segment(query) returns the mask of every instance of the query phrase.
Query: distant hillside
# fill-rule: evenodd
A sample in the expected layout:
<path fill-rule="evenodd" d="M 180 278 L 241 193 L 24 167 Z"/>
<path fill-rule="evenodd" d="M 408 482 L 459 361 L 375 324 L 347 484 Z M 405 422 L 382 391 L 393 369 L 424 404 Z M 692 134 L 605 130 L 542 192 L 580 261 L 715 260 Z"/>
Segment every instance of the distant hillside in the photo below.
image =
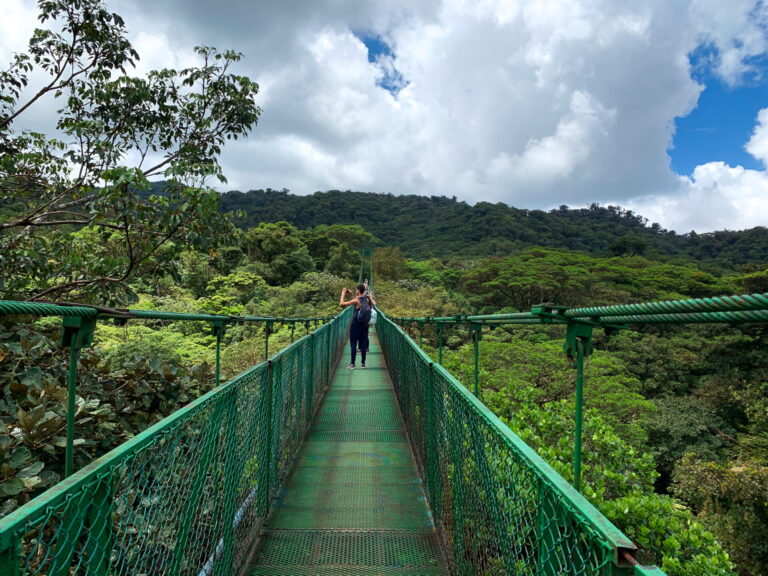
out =
<path fill-rule="evenodd" d="M 484 202 L 471 206 L 454 198 L 330 191 L 303 196 L 268 189 L 245 192 L 229 192 L 221 195 L 221 209 L 226 212 L 237 210 L 244 212 L 244 217 L 234 219 L 237 225 L 244 228 L 256 226 L 261 222 L 287 221 L 300 228 L 336 223 L 359 224 L 382 240 L 386 245 L 399 246 L 406 255 L 415 258 L 454 256 L 482 256 L 507 254 L 529 246 L 541 246 L 608 254 L 644 254 L 650 256 L 684 256 L 726 265 L 766 264 L 768 260 L 768 229 L 759 227 L 744 231 L 727 231 L 702 234 L 678 234 L 663 229 L 657 224 L 648 225 L 646 218 L 614 206 L 592 205 L 588 208 L 572 209 L 565 206 L 549 211 L 519 209 L 500 203 L 493 204 Z"/>

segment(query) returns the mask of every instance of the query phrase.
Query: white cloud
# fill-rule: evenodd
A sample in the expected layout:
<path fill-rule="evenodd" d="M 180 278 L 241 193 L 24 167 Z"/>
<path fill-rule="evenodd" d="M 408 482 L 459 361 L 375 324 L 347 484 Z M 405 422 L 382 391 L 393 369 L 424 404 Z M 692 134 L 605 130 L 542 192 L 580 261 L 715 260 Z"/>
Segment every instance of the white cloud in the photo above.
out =
<path fill-rule="evenodd" d="M 764 54 L 768 48 L 768 39 L 765 32 L 768 21 L 768 6 L 761 1 L 749 0 L 730 0 L 726 2 L 719 0 L 693 0 L 690 9 L 694 25 L 700 36 L 700 41 L 714 45 L 718 50 L 720 56 L 716 63 L 716 70 L 724 81 L 730 84 L 738 84 L 745 73 L 754 72 L 754 65 L 749 62 L 751 58 Z"/>
<path fill-rule="evenodd" d="M 490 162 L 489 174 L 495 181 L 511 179 L 529 187 L 538 188 L 538 184 L 542 182 L 559 184 L 564 179 L 573 175 L 574 171 L 589 160 L 593 149 L 592 142 L 599 137 L 599 133 L 605 134 L 615 113 L 606 110 L 588 94 L 577 91 L 572 94 L 569 110 L 559 122 L 553 134 L 540 139 L 533 139 L 526 143 L 524 153 L 511 156 L 503 152 Z"/>
<path fill-rule="evenodd" d="M 764 108 L 758 113 L 757 122 L 750 140 L 744 148 L 754 157 L 762 162 L 764 167 L 768 167 L 768 108 Z"/>
<path fill-rule="evenodd" d="M 241 50 L 246 58 L 236 69 L 260 82 L 263 117 L 249 139 L 228 144 L 221 160 L 232 188 L 286 187 L 299 194 L 332 188 L 381 192 L 454 195 L 467 201 L 490 200 L 528 208 L 610 202 L 628 206 L 667 227 L 740 228 L 763 220 L 762 173 L 714 163 L 699 167 L 689 179 L 671 172 L 667 150 L 673 138 L 674 119 L 692 111 L 703 88 L 692 79 L 688 55 L 704 42 L 717 48 L 721 58 L 712 64 L 723 79 L 734 84 L 751 71 L 753 57 L 766 52 L 766 7 L 755 0 L 646 0 L 404 0 L 371 3 L 346 0 L 320 2 L 313 0 L 212 3 L 200 0 L 171 0 L 149 3 L 132 0 L 112 0 L 109 6 L 123 15 L 142 58 L 141 69 L 188 65 L 193 45 L 202 44 Z M 351 31 L 366 30 L 383 37 L 395 54 L 369 63 L 366 48 Z M 768 158 L 768 122 L 762 116 L 747 150 L 761 160 Z M 406 81 L 396 98 L 377 84 L 396 68 Z M 33 0 L 3 0 L 29 11 Z M 10 44 L 0 37 L 0 50 Z"/>
<path fill-rule="evenodd" d="M 0 23 L 0 63 L 9 61 L 13 52 L 24 51 L 36 25 L 36 11 L 34 6 L 31 2 L 23 0 L 3 0 L 2 16 Z"/>
<path fill-rule="evenodd" d="M 768 171 L 747 169 L 741 166 L 730 166 L 722 162 L 710 162 L 696 167 L 690 178 L 682 177 L 680 193 L 660 196 L 655 195 L 633 201 L 628 205 L 653 221 L 664 222 L 669 228 L 684 232 L 689 230 L 706 231 L 729 229 L 739 229 L 768 225 Z M 758 113 L 757 122 L 750 140 L 744 148 L 766 166 L 768 162 L 768 107 Z"/>

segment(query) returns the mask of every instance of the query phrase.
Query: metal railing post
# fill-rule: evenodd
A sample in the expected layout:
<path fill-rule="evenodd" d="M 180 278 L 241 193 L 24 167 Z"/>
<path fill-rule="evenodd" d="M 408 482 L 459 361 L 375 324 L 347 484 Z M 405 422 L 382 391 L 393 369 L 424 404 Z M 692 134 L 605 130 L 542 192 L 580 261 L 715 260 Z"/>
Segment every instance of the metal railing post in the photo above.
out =
<path fill-rule="evenodd" d="M 66 449 L 65 456 L 65 478 L 70 476 L 74 470 L 74 445 L 76 404 L 77 366 L 80 349 L 91 346 L 97 318 L 88 318 L 76 316 L 64 316 L 62 337 L 60 342 L 61 346 L 70 348 L 68 376 L 67 397 Z"/>
<path fill-rule="evenodd" d="M 0 551 L 0 576 L 20 576 L 20 558 L 22 551 L 21 541 L 18 536 L 14 536 L 6 548 Z"/>
<path fill-rule="evenodd" d="M 269 509 L 272 452 L 273 403 L 273 363 L 271 360 L 267 362 L 267 378 L 262 391 L 263 411 L 265 420 L 264 441 L 259 469 L 259 478 L 258 482 L 259 490 L 259 516 L 263 521 Z"/>
<path fill-rule="evenodd" d="M 325 389 L 330 385 L 330 378 L 332 357 L 331 342 L 331 332 L 329 328 L 330 327 L 326 327 L 325 332 L 326 347 L 325 362 Z"/>
<path fill-rule="evenodd" d="M 204 432 L 205 436 L 198 464 L 190 485 L 190 496 L 186 499 L 182 513 L 171 566 L 167 573 L 174 576 L 181 573 L 186 547 L 187 540 L 195 519 L 196 513 L 206 480 L 207 472 L 210 467 L 214 449 L 219 437 L 219 431 L 224 410 L 224 400 L 219 400 L 213 408 L 208 420 L 208 431 Z"/>
<path fill-rule="evenodd" d="M 482 337 L 482 326 L 478 325 L 472 325 L 472 336 L 474 352 L 474 395 L 478 398 L 480 397 L 479 392 L 479 343 Z"/>
<path fill-rule="evenodd" d="M 574 443 L 573 462 L 572 466 L 573 472 L 573 487 L 580 492 L 581 478 L 582 438 L 583 434 L 583 395 L 584 357 L 592 353 L 592 334 L 593 326 L 577 321 L 569 321 L 566 330 L 566 341 L 564 347 L 565 353 L 576 369 L 575 398 L 575 420 Z"/>
<path fill-rule="evenodd" d="M 265 322 L 265 355 L 264 357 L 265 361 L 269 359 L 269 338 L 272 331 L 272 325 L 274 324 L 270 321 Z"/>
<path fill-rule="evenodd" d="M 435 444 L 435 433 L 434 394 L 434 365 L 431 361 L 428 366 L 427 379 L 425 389 L 425 400 L 424 402 L 426 414 L 425 470 L 427 491 L 430 503 L 434 512 L 436 508 L 437 492 L 435 484 L 436 476 L 436 464 L 435 459 L 437 455 Z"/>
<path fill-rule="evenodd" d="M 222 321 L 215 321 L 211 327 L 211 333 L 216 337 L 215 356 L 215 382 L 217 387 L 220 383 L 221 365 L 220 357 L 221 342 L 226 329 L 226 322 Z"/>
<path fill-rule="evenodd" d="M 443 363 L 443 331 L 444 327 L 442 323 L 438 322 L 436 325 L 437 329 L 438 351 L 438 363 L 441 364 Z"/>
<path fill-rule="evenodd" d="M 579 339 L 576 343 L 576 368 L 577 372 L 576 379 L 575 434 L 574 441 L 573 468 L 574 486 L 577 491 L 580 491 L 581 479 L 582 435 L 583 437 L 583 389 L 584 367 L 584 343 Z"/>
<path fill-rule="evenodd" d="M 235 544 L 234 532 L 235 528 L 235 518 L 240 479 L 244 462 L 236 457 L 239 444 L 237 436 L 238 424 L 238 408 L 239 388 L 233 388 L 231 393 L 227 399 L 225 432 L 226 436 L 225 443 L 226 450 L 223 474 L 223 490 L 224 496 L 222 541 L 223 547 L 219 562 L 215 564 L 216 568 L 215 573 L 232 574 L 233 553 Z"/>
<path fill-rule="evenodd" d="M 307 385 L 307 393 L 308 407 L 307 424 L 311 420 L 314 408 L 313 404 L 315 393 L 315 384 L 316 380 L 315 375 L 315 357 L 316 339 L 313 332 L 309 337 L 309 360 L 310 358 L 309 375 Z"/>

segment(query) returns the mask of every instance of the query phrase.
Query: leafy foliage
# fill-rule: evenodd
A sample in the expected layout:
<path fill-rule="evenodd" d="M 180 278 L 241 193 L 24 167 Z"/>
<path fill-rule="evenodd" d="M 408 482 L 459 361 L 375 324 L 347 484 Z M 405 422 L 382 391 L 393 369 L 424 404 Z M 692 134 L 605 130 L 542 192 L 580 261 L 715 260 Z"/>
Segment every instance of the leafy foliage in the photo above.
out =
<path fill-rule="evenodd" d="M 627 536 L 640 546 L 644 553 L 640 560 L 649 563 L 658 563 L 668 576 L 734 576 L 733 563 L 713 534 L 694 518 L 689 510 L 671 498 L 654 494 L 638 495 L 633 494 L 602 504 L 601 509 L 607 517 L 621 527 Z"/>
<path fill-rule="evenodd" d="M 205 47 L 195 49 L 203 64 L 177 71 L 168 69 L 150 72 L 145 78 L 134 77 L 125 72 L 139 57 L 126 37 L 125 25 L 119 15 L 107 11 L 102 0 L 67 1 L 55 0 L 38 2 L 41 23 L 51 22 L 51 29 L 36 29 L 27 52 L 15 54 L 0 75 L 0 189 L 5 197 L 0 232 L 0 288 L 8 298 L 66 297 L 124 303 L 133 297 L 127 281 L 134 276 L 171 272 L 175 255 L 184 247 L 207 250 L 224 240 L 229 232 L 228 220 L 217 211 L 217 195 L 203 184 L 209 175 L 224 180 L 217 159 L 224 141 L 244 136 L 257 121 L 261 110 L 253 102 L 259 87 L 245 77 L 230 74 L 229 69 L 242 55 Z M 47 97 L 63 100 L 56 127 L 67 141 L 16 128 L 35 102 Z M 151 177 L 161 175 L 167 180 L 161 194 L 146 195 Z M 43 85 L 24 101 L 32 77 L 44 76 Z M 72 230 L 83 230 L 82 242 L 72 242 Z M 124 164 L 133 156 L 141 159 L 134 165 Z"/>
<path fill-rule="evenodd" d="M 768 257 L 768 228 L 758 227 L 741 232 L 723 231 L 704 234 L 689 233 L 680 235 L 654 224 L 649 226 L 645 218 L 621 207 L 592 204 L 588 208 L 574 209 L 564 206 L 548 211 L 518 209 L 501 203 L 479 202 L 473 206 L 449 197 L 382 194 L 333 190 L 305 196 L 292 195 L 286 190 L 231 191 L 222 196 L 222 210 L 239 211 L 243 214 L 234 220 L 239 227 L 248 228 L 263 222 L 287 221 L 301 229 L 342 223 L 361 225 L 388 246 L 398 246 L 410 258 L 466 256 L 475 257 L 504 256 L 532 246 L 614 255 L 643 255 L 650 258 L 684 257 L 728 267 L 753 263 L 764 264 Z"/>
<path fill-rule="evenodd" d="M 213 380 L 212 365 L 201 360 L 201 349 L 207 352 L 203 358 L 212 356 L 205 347 L 192 350 L 193 345 L 178 334 L 158 332 L 142 326 L 137 334 L 126 337 L 124 329 L 105 326 L 100 330 L 101 347 L 82 350 L 78 374 L 75 465 L 79 468 L 169 414 L 211 387 Z M 0 514 L 6 514 L 61 478 L 64 460 L 67 387 L 67 353 L 59 347 L 57 341 L 60 328 L 56 322 L 41 321 L 34 325 L 9 323 L 0 327 L 0 364 L 3 368 L 0 384 L 4 390 L 0 406 L 0 491 L 5 499 L 0 506 Z M 183 340 L 185 349 L 178 349 Z"/>
<path fill-rule="evenodd" d="M 692 454 L 687 454 L 680 462 L 675 472 L 674 493 L 688 502 L 698 511 L 700 520 L 717 533 L 718 537 L 738 559 L 740 568 L 747 573 L 764 574 L 768 569 L 768 545 L 764 539 L 768 525 L 768 467 L 747 461 L 736 462 L 727 466 L 695 459 Z"/>

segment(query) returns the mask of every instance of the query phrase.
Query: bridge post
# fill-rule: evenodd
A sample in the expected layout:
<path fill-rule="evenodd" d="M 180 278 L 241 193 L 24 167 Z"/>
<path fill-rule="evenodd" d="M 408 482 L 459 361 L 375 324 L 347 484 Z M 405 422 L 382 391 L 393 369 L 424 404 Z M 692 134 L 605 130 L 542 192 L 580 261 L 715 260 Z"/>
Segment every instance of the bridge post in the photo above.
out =
<path fill-rule="evenodd" d="M 544 482 L 542 478 L 538 480 L 538 495 L 536 505 L 536 540 L 537 544 L 536 567 L 536 575 L 541 576 L 557 576 L 559 572 L 557 553 L 561 530 L 557 510 L 548 486 Z"/>
<path fill-rule="evenodd" d="M 0 550 L 0 576 L 20 576 L 20 557 L 22 553 L 22 548 L 20 539 L 16 535 L 12 535 L 11 540 L 6 547 Z"/>
<path fill-rule="evenodd" d="M 111 560 L 115 536 L 113 528 L 113 520 L 112 516 L 114 501 L 112 473 L 102 477 L 91 495 L 91 503 L 88 508 L 86 517 L 88 524 L 88 537 L 82 554 L 88 559 L 88 574 L 95 576 L 108 576 L 112 573 Z M 65 570 L 68 574 L 70 568 L 68 563 Z"/>
<path fill-rule="evenodd" d="M 267 321 L 265 324 L 265 361 L 269 359 L 269 338 L 272 331 L 273 322 Z"/>
<path fill-rule="evenodd" d="M 480 399 L 479 390 L 479 343 L 482 338 L 482 325 L 478 324 L 472 324 L 471 326 L 474 349 L 474 394 L 476 398 Z"/>
<path fill-rule="evenodd" d="M 569 359 L 574 363 L 577 371 L 576 377 L 575 422 L 573 464 L 573 487 L 580 492 L 581 478 L 581 467 L 583 424 L 583 392 L 584 370 L 584 356 L 591 354 L 592 325 L 573 321 L 569 321 L 566 332 L 566 342 L 564 346 L 564 350 Z"/>
<path fill-rule="evenodd" d="M 443 331 L 444 327 L 441 322 L 437 322 L 436 325 L 437 332 L 438 354 L 438 363 L 442 365 L 443 361 Z"/>
<path fill-rule="evenodd" d="M 315 365 L 314 361 L 315 337 L 313 333 L 309 337 L 308 349 L 309 347 L 309 365 L 308 376 L 306 384 L 306 400 L 307 408 L 306 421 L 308 425 L 313 415 L 314 386 L 315 380 Z M 304 357 L 307 354 L 302 354 L 302 366 L 305 362 Z"/>
<path fill-rule="evenodd" d="M 269 485 L 271 476 L 272 456 L 272 435 L 273 413 L 273 364 L 270 359 L 267 363 L 267 377 L 262 390 L 262 412 L 264 416 L 265 427 L 263 441 L 263 445 L 258 477 L 259 497 L 259 505 L 258 512 L 260 519 L 264 520 L 269 509 L 270 491 Z"/>
<path fill-rule="evenodd" d="M 234 543 L 235 520 L 237 505 L 238 490 L 244 464 L 244 459 L 237 459 L 238 443 L 237 433 L 238 425 L 238 395 L 239 388 L 231 388 L 232 392 L 227 399 L 226 416 L 225 448 L 226 450 L 223 474 L 223 489 L 224 495 L 222 540 L 223 546 L 219 561 L 216 565 L 215 573 L 230 574 L 232 570 Z"/>
<path fill-rule="evenodd" d="M 426 427 L 425 434 L 426 438 L 425 447 L 425 474 L 428 499 L 433 509 L 435 516 L 438 516 L 435 511 L 438 492 L 435 485 L 436 475 L 436 464 L 435 459 L 437 455 L 435 443 L 435 433 L 434 394 L 434 363 L 430 362 L 428 366 L 428 374 L 426 382 L 424 404 L 426 415 Z"/>
<path fill-rule="evenodd" d="M 215 360 L 215 381 L 217 387 L 220 383 L 220 356 L 221 342 L 226 329 L 226 322 L 221 320 L 213 322 L 211 329 L 211 333 L 216 337 Z"/>
<path fill-rule="evenodd" d="M 61 347 L 70 347 L 68 378 L 67 425 L 65 460 L 65 478 L 72 475 L 74 466 L 74 445 L 77 377 L 77 366 L 80 350 L 92 345 L 94 332 L 96 324 L 96 318 L 89 318 L 73 316 L 63 316 L 63 330 L 60 343 Z"/>
<path fill-rule="evenodd" d="M 208 422 L 208 430 L 204 432 L 204 439 L 196 469 L 190 483 L 190 494 L 181 513 L 178 533 L 173 551 L 173 557 L 171 566 L 167 573 L 174 576 L 181 573 L 184 556 L 187 552 L 186 546 L 206 480 L 207 473 L 211 465 L 212 456 L 217 443 L 224 410 L 224 400 L 219 400 L 213 407 Z"/>
<path fill-rule="evenodd" d="M 330 385 L 331 361 L 332 356 L 331 343 L 331 333 L 330 329 L 326 327 L 325 334 L 325 389 Z"/>

